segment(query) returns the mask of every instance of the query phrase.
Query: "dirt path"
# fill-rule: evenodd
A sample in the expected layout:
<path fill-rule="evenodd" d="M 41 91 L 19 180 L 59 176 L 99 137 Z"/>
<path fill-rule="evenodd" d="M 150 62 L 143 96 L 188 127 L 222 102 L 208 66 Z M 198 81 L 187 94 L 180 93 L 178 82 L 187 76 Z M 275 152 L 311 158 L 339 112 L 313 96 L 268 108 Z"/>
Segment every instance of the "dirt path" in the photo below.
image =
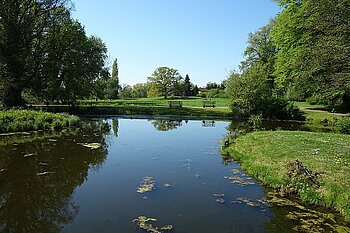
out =
<path fill-rule="evenodd" d="M 315 112 L 317 112 L 331 114 L 337 116 L 346 116 L 350 117 L 350 113 L 334 113 L 327 111 L 323 110 L 319 110 L 311 109 L 303 107 L 300 107 L 301 112 L 302 111 Z"/>

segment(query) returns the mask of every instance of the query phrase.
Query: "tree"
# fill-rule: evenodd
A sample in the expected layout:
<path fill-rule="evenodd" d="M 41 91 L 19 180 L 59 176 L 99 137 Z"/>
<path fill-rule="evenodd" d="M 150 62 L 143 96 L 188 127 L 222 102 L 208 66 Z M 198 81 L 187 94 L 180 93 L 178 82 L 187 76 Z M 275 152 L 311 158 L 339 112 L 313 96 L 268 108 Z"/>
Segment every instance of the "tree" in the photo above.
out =
<path fill-rule="evenodd" d="M 59 22 L 61 23 L 53 27 L 48 31 L 46 40 L 44 44 L 46 56 L 41 63 L 42 67 L 38 73 L 35 85 L 33 83 L 32 87 L 37 95 L 43 97 L 44 99 L 53 101 L 58 100 L 64 103 L 74 104 L 75 100 L 79 98 L 90 97 L 95 90 L 94 81 L 99 77 L 101 72 L 106 72 L 103 68 L 105 63 L 107 48 L 100 38 L 94 37 L 87 37 L 83 26 L 78 22 L 68 17 Z"/>
<path fill-rule="evenodd" d="M 276 63 L 276 68 L 277 84 L 288 90 L 291 87 L 304 94 L 304 97 L 311 97 L 317 101 L 331 105 L 340 106 L 350 109 L 350 42 L 350 2 L 347 0 L 336 0 L 332 1 L 322 0 L 291 0 L 287 1 L 283 0 L 276 0 L 284 9 L 278 16 L 276 20 L 276 25 L 273 31 L 273 39 L 279 50 Z"/>
<path fill-rule="evenodd" d="M 199 92 L 198 87 L 196 84 L 193 89 L 192 94 L 193 96 L 197 96 Z"/>
<path fill-rule="evenodd" d="M 208 82 L 206 86 L 206 87 L 208 90 L 213 89 L 217 89 L 221 86 L 215 82 Z"/>
<path fill-rule="evenodd" d="M 165 99 L 167 99 L 168 95 L 173 91 L 174 85 L 175 83 L 179 82 L 181 78 L 179 74 L 178 70 L 172 68 L 166 67 L 158 67 L 153 73 L 151 77 L 148 77 L 148 81 L 151 83 L 161 92 Z"/>
<path fill-rule="evenodd" d="M 43 39 L 46 35 L 48 29 L 57 17 L 65 13 L 66 0 L 47 0 L 43 1 L 23 0 L 0 0 L 0 51 L 1 99 L 3 104 L 9 107 L 23 105 L 22 92 L 24 88 L 29 86 L 31 82 L 36 76 L 40 65 L 37 57 L 40 58 Z"/>
<path fill-rule="evenodd" d="M 147 82 L 146 84 L 147 90 L 147 97 L 158 97 L 162 96 L 162 93 L 161 92 L 155 83 L 151 82 Z"/>
<path fill-rule="evenodd" d="M 118 61 L 119 60 L 115 59 L 112 66 L 112 76 L 108 86 L 109 99 L 117 99 L 118 97 L 118 93 L 120 88 L 119 83 L 119 74 Z"/>
<path fill-rule="evenodd" d="M 140 83 L 133 85 L 131 94 L 132 98 L 146 98 L 147 96 L 147 85 L 143 83 Z"/>
<path fill-rule="evenodd" d="M 270 24 L 260 29 L 255 34 L 250 34 L 248 42 L 248 46 L 244 53 L 246 58 L 242 63 L 241 68 L 241 74 L 234 72 L 231 74 L 226 84 L 226 91 L 232 100 L 232 112 L 238 117 L 248 117 L 251 115 L 261 115 L 267 118 L 290 119 L 301 119 L 301 116 L 298 111 L 291 106 L 289 106 L 287 101 L 281 96 L 279 94 L 274 85 L 274 70 L 273 65 L 275 60 L 276 50 L 271 41 L 271 33 L 272 25 L 270 21 Z"/>
<path fill-rule="evenodd" d="M 119 94 L 119 96 L 121 99 L 125 99 L 132 98 L 132 88 L 131 86 L 126 84 L 122 84 Z"/>
<path fill-rule="evenodd" d="M 191 96 L 192 92 L 191 88 L 191 84 L 189 75 L 188 74 L 185 76 L 184 85 L 184 94 L 186 97 Z"/>

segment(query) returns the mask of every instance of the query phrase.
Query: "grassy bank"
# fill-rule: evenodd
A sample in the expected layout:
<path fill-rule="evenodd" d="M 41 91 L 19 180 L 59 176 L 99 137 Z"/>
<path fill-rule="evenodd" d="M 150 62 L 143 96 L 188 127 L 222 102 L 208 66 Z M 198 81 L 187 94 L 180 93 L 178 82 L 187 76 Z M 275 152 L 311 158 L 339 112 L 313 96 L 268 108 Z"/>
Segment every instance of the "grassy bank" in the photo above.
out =
<path fill-rule="evenodd" d="M 344 129 L 345 123 L 350 122 L 349 117 L 350 119 L 350 113 L 339 113 L 327 111 L 327 106 L 321 105 L 311 105 L 305 102 L 293 102 L 293 105 L 298 107 L 304 114 L 306 119 L 306 123 L 309 129 L 315 131 L 324 130 L 341 132 L 346 133 L 339 127 L 342 123 Z"/>
<path fill-rule="evenodd" d="M 181 101 L 184 107 L 203 107 L 203 101 L 207 100 L 216 101 L 216 107 L 229 107 L 229 99 L 220 98 L 216 98 L 208 99 L 197 97 L 182 98 L 178 97 L 172 97 L 165 99 L 162 97 L 156 97 L 154 98 L 141 98 L 129 99 L 107 100 L 97 100 L 99 101 L 91 100 L 83 100 L 79 101 L 79 105 L 100 106 L 137 106 L 160 107 L 167 107 L 169 101 Z"/>
<path fill-rule="evenodd" d="M 231 116 L 231 111 L 227 108 L 199 108 L 191 107 L 173 108 L 158 106 L 131 106 L 133 105 L 117 106 L 106 105 L 96 106 L 87 106 L 89 105 L 78 106 L 74 108 L 69 108 L 68 106 L 64 106 L 46 106 L 34 107 L 34 108 L 52 112 L 68 112 L 72 114 L 83 115 L 89 114 L 92 115 L 168 115 L 188 117 L 192 117 L 196 116 L 203 117 L 214 117 L 223 118 Z"/>
<path fill-rule="evenodd" d="M 40 111 L 22 110 L 9 110 L 7 111 L 0 111 L 0 133 L 20 132 L 38 130 L 58 130 L 76 125 L 79 119 L 78 117 L 65 114 L 57 114 Z"/>
<path fill-rule="evenodd" d="M 276 188 L 280 188 L 284 190 L 294 188 L 297 194 L 304 202 L 321 205 L 327 207 L 336 209 L 344 215 L 347 221 L 350 221 L 350 136 L 338 134 L 322 133 L 283 131 L 261 131 L 247 134 L 236 139 L 234 143 L 222 151 L 235 159 L 241 162 L 243 169 L 266 185 Z M 311 173 L 317 181 L 312 184 L 307 177 L 301 178 L 291 176 L 291 162 L 300 161 Z"/>

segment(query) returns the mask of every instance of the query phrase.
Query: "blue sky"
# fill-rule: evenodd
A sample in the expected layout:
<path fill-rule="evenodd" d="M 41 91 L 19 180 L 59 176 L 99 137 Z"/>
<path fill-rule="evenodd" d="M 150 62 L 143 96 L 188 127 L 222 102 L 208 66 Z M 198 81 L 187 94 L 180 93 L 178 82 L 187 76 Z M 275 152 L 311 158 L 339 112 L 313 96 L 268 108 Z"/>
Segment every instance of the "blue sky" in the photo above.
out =
<path fill-rule="evenodd" d="M 103 0 L 99 1 L 93 0 L 74 0 L 75 8 L 73 16 L 83 24 L 88 34 L 100 36 L 107 45 L 111 62 L 114 58 L 118 58 L 120 83 L 133 84 L 147 81 L 147 79 L 157 67 L 166 66 L 178 69 L 182 76 L 189 74 L 191 81 L 203 87 L 209 81 L 220 82 L 226 78 L 229 71 L 238 68 L 239 63 L 243 59 L 242 54 L 246 46 L 249 32 L 254 32 L 264 25 L 279 12 L 278 6 L 271 0 Z"/>

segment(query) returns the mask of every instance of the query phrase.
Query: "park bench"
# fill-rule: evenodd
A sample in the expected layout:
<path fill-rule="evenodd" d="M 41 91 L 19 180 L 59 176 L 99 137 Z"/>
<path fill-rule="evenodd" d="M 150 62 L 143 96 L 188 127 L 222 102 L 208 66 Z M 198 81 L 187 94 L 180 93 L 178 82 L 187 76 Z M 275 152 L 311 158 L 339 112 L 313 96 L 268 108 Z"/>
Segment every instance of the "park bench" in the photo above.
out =
<path fill-rule="evenodd" d="M 180 101 L 169 101 L 168 104 L 169 107 L 172 108 L 181 108 L 182 106 L 182 102 Z"/>
<path fill-rule="evenodd" d="M 210 107 L 215 108 L 216 104 L 216 101 L 209 101 L 205 100 L 207 101 L 203 101 L 203 108 L 208 107 Z"/>
<path fill-rule="evenodd" d="M 203 120 L 202 123 L 202 127 L 215 127 L 215 121 L 209 121 Z"/>

